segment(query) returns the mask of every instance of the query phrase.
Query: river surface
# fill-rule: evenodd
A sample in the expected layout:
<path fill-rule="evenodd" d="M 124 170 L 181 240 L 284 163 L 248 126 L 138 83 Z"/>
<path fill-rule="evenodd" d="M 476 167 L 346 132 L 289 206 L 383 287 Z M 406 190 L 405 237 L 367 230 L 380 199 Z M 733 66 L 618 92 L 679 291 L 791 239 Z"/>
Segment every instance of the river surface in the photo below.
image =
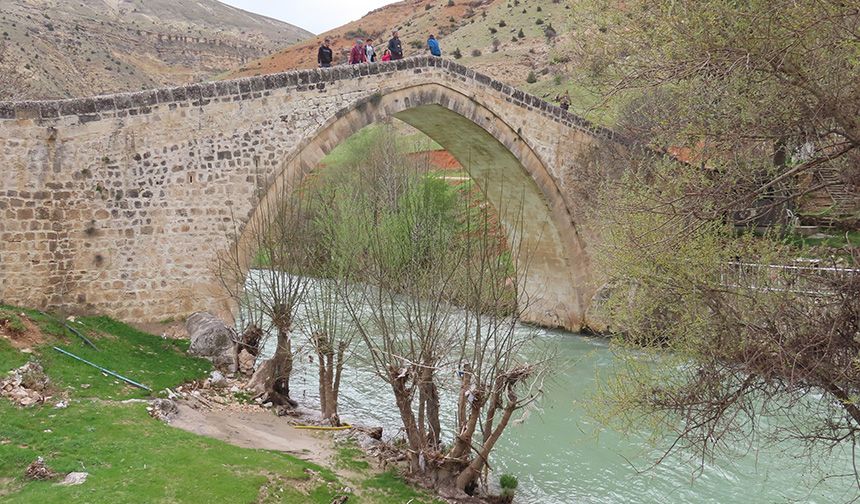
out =
<path fill-rule="evenodd" d="M 624 435 L 599 425 L 586 413 L 601 376 L 609 372 L 614 358 L 607 341 L 558 330 L 546 330 L 523 326 L 520 331 L 537 331 L 541 344 L 555 347 L 560 369 L 546 388 L 545 398 L 524 420 L 508 427 L 491 456 L 495 481 L 503 472 L 515 475 L 520 481 L 516 502 L 521 504 L 616 503 L 733 503 L 755 504 L 796 502 L 829 504 L 849 501 L 858 494 L 850 478 L 821 479 L 828 474 L 846 474 L 851 472 L 850 452 L 841 451 L 819 459 L 813 464 L 803 455 L 800 446 L 786 443 L 778 447 L 758 446 L 755 442 L 734 447 L 739 457 L 705 464 L 702 472 L 682 454 L 669 458 L 652 469 L 652 464 L 669 444 L 668 440 L 656 439 L 646 431 Z M 364 359 L 358 342 L 356 351 L 344 372 L 341 387 L 339 409 L 342 421 L 382 426 L 389 435 L 397 432 L 399 418 L 389 386 L 378 379 Z M 309 361 L 310 350 L 300 329 L 295 336 L 299 354 L 291 383 L 291 395 L 310 408 L 318 405 L 317 366 Z M 443 414 L 455 408 L 445 408 L 445 401 L 454 401 L 451 391 L 457 383 L 452 369 L 448 392 L 442 394 Z M 450 427 L 453 419 L 450 415 L 441 420 Z"/>

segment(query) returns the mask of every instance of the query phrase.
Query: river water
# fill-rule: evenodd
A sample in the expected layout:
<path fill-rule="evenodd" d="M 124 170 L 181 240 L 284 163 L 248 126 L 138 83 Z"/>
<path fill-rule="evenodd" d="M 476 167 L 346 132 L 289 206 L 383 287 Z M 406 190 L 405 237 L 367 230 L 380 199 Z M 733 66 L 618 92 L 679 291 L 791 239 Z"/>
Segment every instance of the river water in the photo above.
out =
<path fill-rule="evenodd" d="M 822 478 L 829 474 L 851 473 L 851 455 L 845 450 L 820 458 L 813 465 L 803 454 L 799 445 L 759 446 L 756 442 L 734 447 L 739 456 L 730 460 L 707 463 L 702 471 L 683 454 L 671 457 L 651 469 L 653 463 L 669 445 L 669 440 L 656 440 L 646 431 L 624 435 L 599 425 L 586 414 L 600 377 L 610 371 L 614 358 L 607 341 L 558 330 L 548 330 L 522 326 L 520 331 L 536 331 L 541 343 L 555 348 L 561 368 L 547 385 L 545 397 L 524 420 L 508 427 L 491 456 L 495 476 L 509 472 L 520 480 L 516 502 L 524 504 L 613 503 L 737 503 L 755 504 L 796 502 L 829 504 L 849 501 L 858 494 L 850 478 Z M 359 342 L 342 378 L 339 409 L 343 421 L 382 426 L 389 435 L 397 432 L 399 419 L 389 387 L 374 376 L 371 366 L 362 358 Z M 318 405 L 317 366 L 309 361 L 309 350 L 300 325 L 295 340 L 299 353 L 291 383 L 292 396 L 309 407 Z M 448 392 L 442 394 L 443 402 L 452 400 L 456 380 L 452 369 Z M 443 416 L 443 425 L 453 426 L 452 418 Z M 443 413 L 452 410 L 443 406 Z"/>

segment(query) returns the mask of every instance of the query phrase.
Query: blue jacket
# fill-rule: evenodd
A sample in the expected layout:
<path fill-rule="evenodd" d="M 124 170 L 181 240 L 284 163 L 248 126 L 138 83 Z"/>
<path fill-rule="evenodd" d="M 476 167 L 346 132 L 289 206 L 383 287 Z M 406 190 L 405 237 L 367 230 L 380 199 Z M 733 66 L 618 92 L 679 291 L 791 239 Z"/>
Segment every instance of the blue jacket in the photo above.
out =
<path fill-rule="evenodd" d="M 441 56 L 441 50 L 438 41 L 434 38 L 430 38 L 432 39 L 428 39 L 428 47 L 432 55 L 437 57 Z"/>

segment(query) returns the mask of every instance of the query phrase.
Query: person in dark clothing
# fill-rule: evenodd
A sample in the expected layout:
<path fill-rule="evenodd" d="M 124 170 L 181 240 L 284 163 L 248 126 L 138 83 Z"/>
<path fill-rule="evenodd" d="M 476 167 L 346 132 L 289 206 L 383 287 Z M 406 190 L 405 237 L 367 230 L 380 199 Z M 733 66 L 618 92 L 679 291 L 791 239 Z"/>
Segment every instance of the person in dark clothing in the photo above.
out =
<path fill-rule="evenodd" d="M 556 99 L 559 103 L 560 108 L 564 110 L 569 110 L 570 104 L 570 98 L 569 93 L 567 89 L 563 95 L 556 95 Z"/>
<path fill-rule="evenodd" d="M 356 39 L 355 43 L 351 50 L 350 54 L 349 63 L 352 64 L 357 64 L 366 62 L 366 55 L 364 45 L 362 39 Z"/>
<path fill-rule="evenodd" d="M 372 44 L 373 40 L 374 39 L 368 38 L 365 43 L 366 62 L 370 63 L 376 61 L 376 55 L 375 50 Z"/>
<path fill-rule="evenodd" d="M 428 48 L 432 56 L 441 57 L 441 49 L 438 42 L 433 34 L 431 34 L 428 39 L 427 44 L 428 42 Z"/>
<path fill-rule="evenodd" d="M 331 67 L 332 62 L 333 58 L 333 53 L 330 47 L 330 39 L 326 38 L 320 47 L 318 51 L 318 66 L 324 68 Z"/>
<path fill-rule="evenodd" d="M 391 38 L 388 43 L 388 49 L 391 54 L 391 60 L 398 60 L 403 58 L 403 52 L 401 42 L 399 38 L 399 33 L 396 31 L 394 31 Z"/>

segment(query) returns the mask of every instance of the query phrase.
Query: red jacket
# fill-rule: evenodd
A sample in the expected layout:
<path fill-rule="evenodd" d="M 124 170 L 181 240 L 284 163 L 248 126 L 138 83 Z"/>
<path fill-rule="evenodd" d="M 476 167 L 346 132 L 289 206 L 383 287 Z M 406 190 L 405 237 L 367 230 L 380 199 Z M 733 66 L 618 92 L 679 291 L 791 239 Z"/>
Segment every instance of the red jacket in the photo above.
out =
<path fill-rule="evenodd" d="M 366 56 L 365 51 L 363 46 L 358 46 L 354 45 L 351 50 L 349 63 L 352 64 L 362 63 L 366 62 Z"/>

